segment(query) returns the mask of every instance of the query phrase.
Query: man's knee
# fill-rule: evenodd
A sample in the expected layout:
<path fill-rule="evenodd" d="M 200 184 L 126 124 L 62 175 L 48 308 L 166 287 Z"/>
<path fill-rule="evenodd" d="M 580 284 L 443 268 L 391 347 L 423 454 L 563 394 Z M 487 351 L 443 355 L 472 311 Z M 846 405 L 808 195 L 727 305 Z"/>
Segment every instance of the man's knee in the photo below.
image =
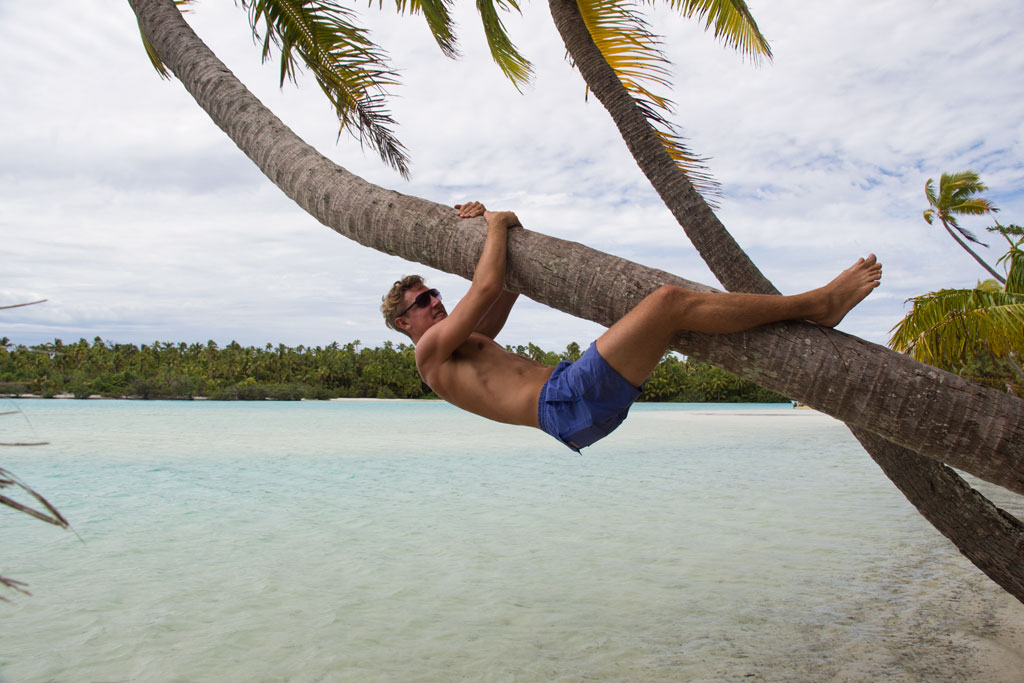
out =
<path fill-rule="evenodd" d="M 671 310 L 677 312 L 686 312 L 691 308 L 695 300 L 696 293 L 678 286 L 672 285 L 663 285 L 649 296 L 649 299 L 656 305 L 659 310 Z"/>

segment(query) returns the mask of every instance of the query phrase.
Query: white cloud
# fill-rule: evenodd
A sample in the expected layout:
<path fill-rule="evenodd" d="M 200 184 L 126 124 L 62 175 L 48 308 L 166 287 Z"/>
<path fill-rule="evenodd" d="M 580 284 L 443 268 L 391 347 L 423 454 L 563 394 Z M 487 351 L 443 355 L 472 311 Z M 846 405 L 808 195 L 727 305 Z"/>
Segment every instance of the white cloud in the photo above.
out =
<path fill-rule="evenodd" d="M 25 343 L 96 336 L 127 342 L 163 340 L 306 344 L 404 339 L 382 327 L 377 310 L 381 293 L 403 272 L 423 272 L 453 300 L 466 288 L 464 280 L 365 249 L 332 233 L 286 200 L 202 113 L 177 82 L 161 82 L 147 62 L 128 3 L 49 2 L 0 5 L 0 97 L 0 230 L 5 264 L 0 304 L 45 297 L 50 304 L 5 312 L 1 334 Z M 924 179 L 971 166 L 983 174 L 1006 222 L 1024 222 L 1024 127 L 1021 122 L 1024 56 L 1015 39 L 1024 27 L 1024 7 L 1014 0 L 995 0 L 939 10 L 924 0 L 895 3 L 842 1 L 815 6 L 782 0 L 751 7 L 775 52 L 774 64 L 754 68 L 695 27 L 660 9 L 654 17 L 676 66 L 677 119 L 697 153 L 711 156 L 710 170 L 725 186 L 720 218 L 779 288 L 791 292 L 821 283 L 865 251 L 876 250 L 885 262 L 885 285 L 844 322 L 843 329 L 882 343 L 908 297 L 937 287 L 972 284 L 983 273 L 946 235 L 922 221 Z M 373 182 L 448 204 L 471 197 L 516 210 L 527 226 L 711 284 L 715 282 L 629 157 L 606 114 L 568 65 L 544 3 L 524 5 L 525 15 L 507 21 L 515 41 L 536 64 L 537 80 L 520 96 L 489 60 L 471 4 L 458 7 L 463 60 L 443 60 L 419 19 L 362 9 L 404 78 L 391 105 L 414 164 L 408 184 L 345 135 L 337 143 L 334 116 L 310 78 L 279 90 L 276 65 L 261 65 L 242 12 L 230 2 L 198 2 L 188 20 L 234 72 L 290 126 L 333 160 Z M 502 341 L 562 348 L 569 340 L 590 341 L 599 327 L 525 302 L 511 319 Z"/>

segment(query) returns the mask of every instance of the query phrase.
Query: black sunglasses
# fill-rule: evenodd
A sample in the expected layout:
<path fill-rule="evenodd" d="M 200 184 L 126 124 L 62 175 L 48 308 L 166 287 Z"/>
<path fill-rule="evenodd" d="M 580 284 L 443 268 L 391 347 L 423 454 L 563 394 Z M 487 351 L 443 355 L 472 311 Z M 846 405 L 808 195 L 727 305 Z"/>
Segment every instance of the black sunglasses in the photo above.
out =
<path fill-rule="evenodd" d="M 395 319 L 403 316 L 414 307 L 425 308 L 430 304 L 431 297 L 437 298 L 439 301 L 441 298 L 440 292 L 436 289 L 433 288 L 419 293 L 410 305 L 400 313 L 395 316 Z"/>

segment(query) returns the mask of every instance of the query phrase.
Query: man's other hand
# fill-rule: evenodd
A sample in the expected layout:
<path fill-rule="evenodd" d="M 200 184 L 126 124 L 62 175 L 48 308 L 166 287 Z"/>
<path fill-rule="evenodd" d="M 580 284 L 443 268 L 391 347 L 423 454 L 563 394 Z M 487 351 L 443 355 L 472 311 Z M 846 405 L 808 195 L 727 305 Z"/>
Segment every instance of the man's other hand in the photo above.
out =
<path fill-rule="evenodd" d="M 470 218 L 482 216 L 486 212 L 486 208 L 482 203 L 473 201 L 462 204 L 457 204 L 453 206 L 457 211 L 460 218 Z"/>

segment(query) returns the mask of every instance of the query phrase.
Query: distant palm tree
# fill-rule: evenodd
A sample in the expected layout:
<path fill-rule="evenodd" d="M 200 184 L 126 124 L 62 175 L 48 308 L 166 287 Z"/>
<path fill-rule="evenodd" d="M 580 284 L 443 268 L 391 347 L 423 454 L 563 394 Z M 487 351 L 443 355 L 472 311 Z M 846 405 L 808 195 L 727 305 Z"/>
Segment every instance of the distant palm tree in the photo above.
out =
<path fill-rule="evenodd" d="M 975 196 L 989 189 L 981 181 L 978 173 L 969 170 L 951 174 L 942 173 L 937 194 L 933 179 L 928 178 L 924 191 L 931 207 L 923 212 L 924 219 L 931 225 L 937 217 L 951 237 L 997 280 L 1001 283 L 1005 282 L 1003 276 L 981 258 L 960 236 L 972 242 L 987 246 L 975 237 L 973 233 L 959 225 L 957 216 L 968 215 L 982 215 L 999 211 L 992 202 L 984 198 Z"/>

